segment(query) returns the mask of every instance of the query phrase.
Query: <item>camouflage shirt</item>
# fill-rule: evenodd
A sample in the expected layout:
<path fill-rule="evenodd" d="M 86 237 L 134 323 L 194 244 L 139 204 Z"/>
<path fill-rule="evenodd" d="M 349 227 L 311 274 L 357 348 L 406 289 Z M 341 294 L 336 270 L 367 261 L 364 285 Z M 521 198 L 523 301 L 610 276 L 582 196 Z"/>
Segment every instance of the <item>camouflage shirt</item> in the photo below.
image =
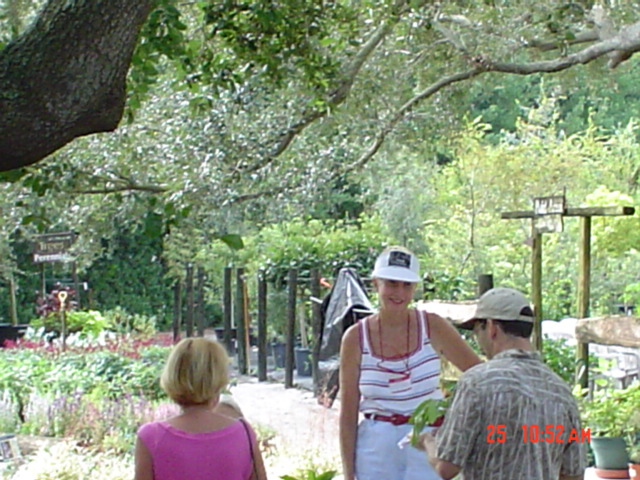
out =
<path fill-rule="evenodd" d="M 512 349 L 502 352 L 489 361 L 475 366 L 464 373 L 460 378 L 453 401 L 447 413 L 445 421 L 437 434 L 437 457 L 460 466 L 465 480 L 512 480 L 516 478 L 543 480 L 558 480 L 559 475 L 581 475 L 586 467 L 586 434 L 581 428 L 578 407 L 567 384 L 542 362 L 538 353 Z"/>

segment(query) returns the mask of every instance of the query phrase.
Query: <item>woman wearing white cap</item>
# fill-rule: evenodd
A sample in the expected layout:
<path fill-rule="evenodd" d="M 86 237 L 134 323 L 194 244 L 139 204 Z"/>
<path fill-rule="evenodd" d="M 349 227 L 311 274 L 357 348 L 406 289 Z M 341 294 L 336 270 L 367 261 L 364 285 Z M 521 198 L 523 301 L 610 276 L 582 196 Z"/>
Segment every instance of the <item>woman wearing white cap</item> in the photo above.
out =
<path fill-rule="evenodd" d="M 341 409 L 340 414 L 340 439 L 344 476 L 345 480 L 434 480 L 439 478 L 425 459 L 424 453 L 409 446 L 402 448 L 398 444 L 412 430 L 408 420 L 415 408 L 427 398 L 443 398 L 439 385 L 440 361 L 441 355 L 463 371 L 481 361 L 448 321 L 439 316 L 408 308 L 420 279 L 418 260 L 412 252 L 402 247 L 389 247 L 378 257 L 372 274 L 374 285 L 379 296 L 380 311 L 348 328 L 342 340 L 340 362 Z M 359 412 L 365 417 L 358 423 Z"/>

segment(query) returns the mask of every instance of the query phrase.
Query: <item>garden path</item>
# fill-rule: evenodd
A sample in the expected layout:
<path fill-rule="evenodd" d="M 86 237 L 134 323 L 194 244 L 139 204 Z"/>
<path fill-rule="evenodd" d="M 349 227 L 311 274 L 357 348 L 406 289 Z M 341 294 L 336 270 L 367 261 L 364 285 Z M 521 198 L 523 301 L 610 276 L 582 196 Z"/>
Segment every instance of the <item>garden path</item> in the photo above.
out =
<path fill-rule="evenodd" d="M 255 377 L 241 376 L 231 390 L 233 397 L 241 407 L 246 418 L 256 429 L 261 437 L 272 433 L 273 437 L 263 448 L 268 472 L 270 479 L 279 479 L 281 475 L 291 475 L 301 468 L 316 468 L 320 470 L 340 469 L 340 460 L 338 434 L 338 423 L 339 401 L 335 402 L 332 408 L 327 408 L 318 404 L 311 391 L 304 388 L 295 388 L 285 389 L 283 383 L 259 382 Z M 302 378 L 299 385 L 307 385 Z"/>

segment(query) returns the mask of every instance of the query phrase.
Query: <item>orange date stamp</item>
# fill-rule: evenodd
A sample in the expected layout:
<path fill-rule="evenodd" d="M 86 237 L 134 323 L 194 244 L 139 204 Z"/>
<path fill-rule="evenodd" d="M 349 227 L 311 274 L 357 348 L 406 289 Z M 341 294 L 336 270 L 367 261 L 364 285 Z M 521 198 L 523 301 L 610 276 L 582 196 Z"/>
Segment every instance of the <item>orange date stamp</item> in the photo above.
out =
<path fill-rule="evenodd" d="M 591 433 L 589 428 L 584 428 L 580 430 L 575 428 L 567 429 L 562 425 L 545 425 L 544 428 L 536 424 L 530 425 L 521 425 L 521 434 L 522 443 L 536 443 L 540 442 L 553 443 L 589 443 L 591 438 Z M 487 432 L 486 443 L 505 443 L 507 439 L 506 425 L 502 424 L 491 424 L 487 426 Z"/>

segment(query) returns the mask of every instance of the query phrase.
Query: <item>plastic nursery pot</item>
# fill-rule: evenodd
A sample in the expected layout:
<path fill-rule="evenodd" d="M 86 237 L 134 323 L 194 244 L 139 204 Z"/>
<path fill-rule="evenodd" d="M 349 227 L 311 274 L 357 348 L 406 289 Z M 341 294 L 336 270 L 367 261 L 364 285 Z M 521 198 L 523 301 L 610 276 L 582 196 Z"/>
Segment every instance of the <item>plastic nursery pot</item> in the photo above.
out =
<path fill-rule="evenodd" d="M 271 345 L 274 358 L 274 363 L 277 368 L 284 368 L 285 364 L 286 346 L 284 343 L 277 342 L 273 342 Z"/>
<path fill-rule="evenodd" d="M 626 448 L 626 444 L 624 439 L 620 437 L 592 437 L 590 445 L 595 457 L 595 468 L 603 470 L 623 470 L 627 474 L 629 460 Z M 625 477 L 601 477 L 602 478 L 627 478 Z"/>
<path fill-rule="evenodd" d="M 311 353 L 310 349 L 301 347 L 295 347 L 295 360 L 296 368 L 298 375 L 303 376 L 312 376 Z"/>

